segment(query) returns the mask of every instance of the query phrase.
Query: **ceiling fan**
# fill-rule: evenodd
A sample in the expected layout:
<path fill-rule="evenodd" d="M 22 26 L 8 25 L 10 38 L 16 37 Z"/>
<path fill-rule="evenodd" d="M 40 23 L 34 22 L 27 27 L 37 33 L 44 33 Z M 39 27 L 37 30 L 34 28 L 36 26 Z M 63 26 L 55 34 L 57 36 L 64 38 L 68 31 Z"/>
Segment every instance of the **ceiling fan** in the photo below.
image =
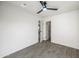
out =
<path fill-rule="evenodd" d="M 56 8 L 47 8 L 47 4 L 46 1 L 40 1 L 41 4 L 43 8 L 39 11 L 36 13 L 38 14 L 42 12 L 42 11 L 51 10 L 59 10 Z"/>

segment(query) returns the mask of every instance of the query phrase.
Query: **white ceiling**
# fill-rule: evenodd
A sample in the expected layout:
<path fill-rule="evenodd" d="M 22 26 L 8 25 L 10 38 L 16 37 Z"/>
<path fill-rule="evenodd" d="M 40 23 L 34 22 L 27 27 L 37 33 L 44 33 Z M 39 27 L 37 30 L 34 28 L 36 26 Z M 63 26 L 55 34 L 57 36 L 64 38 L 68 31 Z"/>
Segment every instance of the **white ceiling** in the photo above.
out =
<path fill-rule="evenodd" d="M 41 12 L 40 14 L 36 14 L 42 7 L 39 1 L 17 1 L 13 2 L 8 2 L 19 6 L 20 6 L 25 9 L 27 9 L 25 10 L 35 15 L 43 17 L 46 17 L 58 14 L 65 12 L 66 12 L 74 10 L 79 9 L 79 2 L 77 1 L 47 1 L 47 7 L 52 8 L 58 8 L 58 10 L 56 11 L 49 10 Z M 26 4 L 26 6 L 24 7 L 21 5 Z"/>

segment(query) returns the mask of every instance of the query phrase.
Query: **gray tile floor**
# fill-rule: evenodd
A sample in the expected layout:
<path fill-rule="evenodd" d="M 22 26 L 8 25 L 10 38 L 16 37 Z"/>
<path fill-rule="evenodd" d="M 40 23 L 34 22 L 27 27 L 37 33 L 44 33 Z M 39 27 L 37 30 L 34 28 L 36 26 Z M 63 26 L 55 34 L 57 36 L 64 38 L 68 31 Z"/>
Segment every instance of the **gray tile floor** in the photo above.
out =
<path fill-rule="evenodd" d="M 44 42 L 38 43 L 29 47 L 25 48 L 24 49 L 9 55 L 3 58 L 78 58 L 79 56 L 79 50 L 68 47 L 62 45 L 54 44 L 56 43 L 51 43 L 47 41 L 42 41 Z"/>

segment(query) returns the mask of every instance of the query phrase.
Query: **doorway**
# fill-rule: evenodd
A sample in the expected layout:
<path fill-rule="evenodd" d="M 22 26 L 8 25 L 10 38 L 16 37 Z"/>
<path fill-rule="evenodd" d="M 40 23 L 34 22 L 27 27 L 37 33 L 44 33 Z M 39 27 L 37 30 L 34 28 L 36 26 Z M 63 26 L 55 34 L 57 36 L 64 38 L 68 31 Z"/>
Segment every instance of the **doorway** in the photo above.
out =
<path fill-rule="evenodd" d="M 51 42 L 51 21 L 47 21 L 46 24 L 46 39 L 47 41 Z"/>

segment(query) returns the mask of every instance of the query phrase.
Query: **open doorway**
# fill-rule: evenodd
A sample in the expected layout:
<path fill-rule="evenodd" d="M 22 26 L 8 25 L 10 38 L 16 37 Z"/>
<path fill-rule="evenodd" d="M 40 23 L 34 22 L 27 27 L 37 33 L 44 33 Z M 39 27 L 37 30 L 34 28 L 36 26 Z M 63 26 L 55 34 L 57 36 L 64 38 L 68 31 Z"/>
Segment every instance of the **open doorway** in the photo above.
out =
<path fill-rule="evenodd" d="M 47 21 L 46 24 L 46 39 L 47 41 L 51 42 L 51 21 Z"/>

